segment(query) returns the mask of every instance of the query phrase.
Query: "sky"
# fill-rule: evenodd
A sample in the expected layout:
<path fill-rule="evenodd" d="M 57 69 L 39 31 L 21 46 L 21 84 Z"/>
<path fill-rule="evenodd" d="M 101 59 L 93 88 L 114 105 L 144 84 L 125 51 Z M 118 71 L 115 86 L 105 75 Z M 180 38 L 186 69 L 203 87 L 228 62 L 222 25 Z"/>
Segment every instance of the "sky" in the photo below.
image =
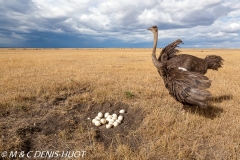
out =
<path fill-rule="evenodd" d="M 146 29 L 154 25 L 158 26 L 159 32 L 158 47 L 161 48 L 175 40 L 180 39 L 185 43 L 180 46 L 184 48 L 240 48 L 240 0 L 0 0 L 0 47 L 47 48 L 151 48 L 153 45 L 153 34 Z"/>

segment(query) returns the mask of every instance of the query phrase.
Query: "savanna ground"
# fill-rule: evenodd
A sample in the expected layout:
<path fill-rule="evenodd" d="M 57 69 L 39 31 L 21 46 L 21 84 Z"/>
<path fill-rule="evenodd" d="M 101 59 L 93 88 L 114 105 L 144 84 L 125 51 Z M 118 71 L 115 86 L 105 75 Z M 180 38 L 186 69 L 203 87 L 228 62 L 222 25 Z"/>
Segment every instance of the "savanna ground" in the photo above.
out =
<path fill-rule="evenodd" d="M 0 152 L 22 151 L 26 153 L 30 151 L 87 151 L 83 159 L 174 159 L 224 159 L 240 159 L 240 84 L 239 80 L 240 56 L 240 50 L 212 49 L 181 49 L 182 53 L 191 54 L 202 58 L 210 54 L 216 54 L 222 56 L 224 60 L 224 66 L 218 71 L 208 71 L 207 76 L 213 81 L 210 90 L 213 96 L 207 109 L 185 106 L 175 101 L 169 94 L 151 61 L 151 49 L 0 49 Z M 125 118 L 122 124 L 116 128 L 106 129 L 105 126 L 97 127 L 93 125 L 87 117 L 94 118 L 99 111 L 118 112 L 121 108 L 126 110 Z M 4 158 L 0 156 L 0 159 L 12 159 Z"/>

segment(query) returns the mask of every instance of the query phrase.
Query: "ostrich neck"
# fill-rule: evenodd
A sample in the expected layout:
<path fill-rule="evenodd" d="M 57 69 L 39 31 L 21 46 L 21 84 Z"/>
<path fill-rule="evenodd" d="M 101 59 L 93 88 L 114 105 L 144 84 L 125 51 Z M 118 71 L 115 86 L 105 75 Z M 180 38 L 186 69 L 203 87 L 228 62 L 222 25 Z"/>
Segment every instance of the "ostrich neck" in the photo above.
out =
<path fill-rule="evenodd" d="M 162 64 L 157 60 L 156 55 L 156 50 L 158 39 L 158 32 L 155 32 L 154 35 L 154 43 L 152 53 L 152 61 L 155 67 L 159 69 L 161 68 Z"/>

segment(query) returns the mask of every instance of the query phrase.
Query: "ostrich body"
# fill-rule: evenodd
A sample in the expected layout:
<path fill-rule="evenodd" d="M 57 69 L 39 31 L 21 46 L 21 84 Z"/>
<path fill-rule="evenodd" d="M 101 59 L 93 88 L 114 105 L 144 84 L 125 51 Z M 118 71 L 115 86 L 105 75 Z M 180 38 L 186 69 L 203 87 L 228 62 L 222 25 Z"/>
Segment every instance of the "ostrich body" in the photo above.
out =
<path fill-rule="evenodd" d="M 223 59 L 219 56 L 212 55 L 208 56 L 204 59 L 199 58 L 194 56 L 185 54 L 177 55 L 178 51 L 176 48 L 182 41 L 179 39 L 172 43 L 167 46 L 162 50 L 158 59 L 156 57 L 156 50 L 158 38 L 158 27 L 154 26 L 148 29 L 153 33 L 154 37 L 154 42 L 152 54 L 152 60 L 155 67 L 157 68 L 160 75 L 163 79 L 165 86 L 169 91 L 169 94 L 182 104 L 195 105 L 202 107 L 207 107 L 206 101 L 211 97 L 211 93 L 205 89 L 210 88 L 211 82 L 207 77 L 203 75 L 207 72 L 207 69 L 212 69 L 217 70 L 222 64 Z"/>
<path fill-rule="evenodd" d="M 222 67 L 223 61 L 223 60 L 220 56 L 214 55 L 209 55 L 204 58 L 204 59 L 193 56 L 192 55 L 184 54 L 177 55 L 176 53 L 180 52 L 179 51 L 179 50 L 175 48 L 179 46 L 177 45 L 183 43 L 180 39 L 178 39 L 167 46 L 162 50 L 158 59 L 158 61 L 162 62 L 165 61 L 169 61 L 166 63 L 175 64 L 176 67 L 180 67 L 184 68 L 189 71 L 192 71 L 204 74 L 208 72 L 206 71 L 209 69 L 218 70 L 218 68 Z M 155 25 L 148 30 L 151 30 L 153 33 L 156 34 L 156 38 L 158 38 L 157 33 L 158 33 L 158 29 Z M 154 38 L 155 38 L 155 36 L 154 34 Z"/>

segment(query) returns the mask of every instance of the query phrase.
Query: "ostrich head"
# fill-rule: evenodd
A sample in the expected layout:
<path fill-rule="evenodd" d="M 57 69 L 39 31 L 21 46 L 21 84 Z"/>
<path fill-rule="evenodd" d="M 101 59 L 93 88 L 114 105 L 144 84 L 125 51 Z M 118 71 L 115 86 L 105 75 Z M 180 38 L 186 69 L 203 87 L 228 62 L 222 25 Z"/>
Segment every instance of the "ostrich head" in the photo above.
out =
<path fill-rule="evenodd" d="M 158 32 L 158 27 L 156 26 L 152 26 L 152 27 L 147 30 L 149 30 L 153 33 Z"/>

